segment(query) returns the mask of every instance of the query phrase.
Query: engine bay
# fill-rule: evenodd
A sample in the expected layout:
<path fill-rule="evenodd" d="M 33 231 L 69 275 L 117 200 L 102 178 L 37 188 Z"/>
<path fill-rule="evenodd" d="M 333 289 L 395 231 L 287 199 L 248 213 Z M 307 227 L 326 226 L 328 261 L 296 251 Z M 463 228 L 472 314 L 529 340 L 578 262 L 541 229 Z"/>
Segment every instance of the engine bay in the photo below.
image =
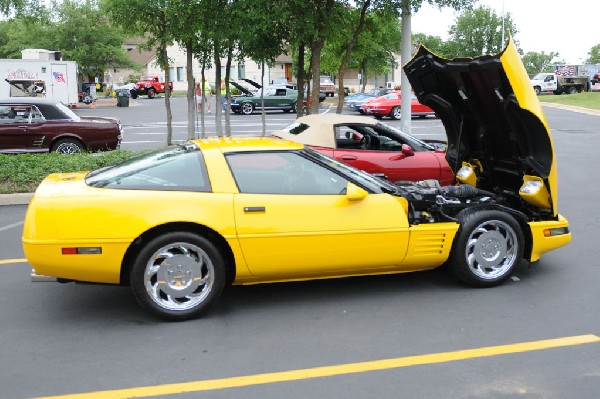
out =
<path fill-rule="evenodd" d="M 480 189 L 467 184 L 443 186 L 436 180 L 424 180 L 419 182 L 403 181 L 394 183 L 398 191 L 397 195 L 407 199 L 409 204 L 409 223 L 415 224 L 456 221 L 462 211 L 479 207 L 502 209 L 517 215 L 528 221 L 547 219 L 551 216 L 547 210 L 537 208 L 523 201 L 517 192 L 494 192 Z"/>

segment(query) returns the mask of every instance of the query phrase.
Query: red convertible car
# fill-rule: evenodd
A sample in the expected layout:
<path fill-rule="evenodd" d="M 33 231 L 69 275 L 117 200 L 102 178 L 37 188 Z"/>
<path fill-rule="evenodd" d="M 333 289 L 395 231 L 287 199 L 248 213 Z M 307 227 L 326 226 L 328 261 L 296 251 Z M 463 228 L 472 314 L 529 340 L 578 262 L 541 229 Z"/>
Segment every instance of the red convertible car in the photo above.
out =
<path fill-rule="evenodd" d="M 395 91 L 362 103 L 361 109 L 364 114 L 371 115 L 379 119 L 388 116 L 393 119 L 401 119 L 401 91 Z M 435 116 L 435 112 L 430 108 L 420 103 L 413 93 L 411 100 L 411 116 L 427 117 L 429 115 Z"/>
<path fill-rule="evenodd" d="M 402 181 L 419 181 L 429 179 L 439 180 L 443 185 L 453 184 L 454 176 L 445 158 L 445 143 L 438 141 L 425 142 L 369 117 L 333 114 L 311 114 L 298 119 L 292 124 L 271 134 L 275 136 L 307 145 L 342 162 L 393 182 Z"/>

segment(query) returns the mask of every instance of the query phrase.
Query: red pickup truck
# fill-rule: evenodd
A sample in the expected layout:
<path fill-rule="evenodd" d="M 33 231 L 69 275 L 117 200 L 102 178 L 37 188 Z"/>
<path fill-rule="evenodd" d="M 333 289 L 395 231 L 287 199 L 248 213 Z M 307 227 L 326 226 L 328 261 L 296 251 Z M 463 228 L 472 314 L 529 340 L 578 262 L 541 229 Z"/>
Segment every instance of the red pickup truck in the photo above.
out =
<path fill-rule="evenodd" d="M 166 82 L 160 80 L 159 76 L 141 76 L 139 80 L 136 83 L 133 89 L 130 90 L 130 96 L 134 99 L 141 95 L 146 95 L 150 98 L 154 98 L 156 94 L 164 93 L 165 91 Z M 168 82 L 171 92 L 173 89 L 173 82 Z"/>

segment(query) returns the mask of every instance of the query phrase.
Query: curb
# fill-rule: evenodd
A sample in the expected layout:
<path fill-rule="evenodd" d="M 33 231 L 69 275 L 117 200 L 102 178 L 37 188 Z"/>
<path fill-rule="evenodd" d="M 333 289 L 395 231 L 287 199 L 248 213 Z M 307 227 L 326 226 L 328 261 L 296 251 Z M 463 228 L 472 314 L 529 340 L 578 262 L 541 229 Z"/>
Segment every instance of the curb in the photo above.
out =
<path fill-rule="evenodd" d="M 590 115 L 600 116 L 600 111 L 581 107 L 561 104 L 553 103 L 551 103 L 540 101 L 541 106 L 546 106 L 556 108 L 567 110 L 574 112 L 577 112 Z"/>
<path fill-rule="evenodd" d="M 27 205 L 30 201 L 33 196 L 33 193 L 18 193 L 14 194 L 0 194 L 0 206 L 5 205 Z"/>

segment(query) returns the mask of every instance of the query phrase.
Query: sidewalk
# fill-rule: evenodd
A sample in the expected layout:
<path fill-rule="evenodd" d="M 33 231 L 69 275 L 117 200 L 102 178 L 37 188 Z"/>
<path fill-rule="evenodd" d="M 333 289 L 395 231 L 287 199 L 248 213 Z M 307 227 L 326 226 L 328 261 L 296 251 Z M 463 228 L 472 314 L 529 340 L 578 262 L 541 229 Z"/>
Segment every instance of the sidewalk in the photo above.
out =
<path fill-rule="evenodd" d="M 14 194 L 0 194 L 0 206 L 5 205 L 27 205 L 32 197 L 33 197 L 33 193 L 18 193 Z"/>

